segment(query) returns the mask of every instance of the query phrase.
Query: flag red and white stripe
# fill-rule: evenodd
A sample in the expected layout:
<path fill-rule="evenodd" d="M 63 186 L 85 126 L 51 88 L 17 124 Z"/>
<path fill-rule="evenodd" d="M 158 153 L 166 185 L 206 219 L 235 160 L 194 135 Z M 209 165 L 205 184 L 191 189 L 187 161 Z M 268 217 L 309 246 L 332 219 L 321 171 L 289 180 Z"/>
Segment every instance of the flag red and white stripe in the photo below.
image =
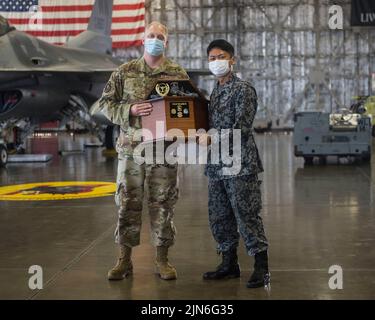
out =
<path fill-rule="evenodd" d="M 56 44 L 64 44 L 69 36 L 74 36 L 86 30 L 87 28 L 95 0 L 39 0 L 37 5 L 43 9 L 36 14 L 31 12 L 1 11 L 0 14 L 9 20 L 9 23 L 14 26 L 19 30 L 24 31 L 45 41 Z M 112 23 L 112 39 L 114 48 L 122 48 L 141 45 L 141 40 L 143 36 L 145 28 L 145 0 L 114 0 Z M 33 17 L 36 23 L 42 27 L 37 28 L 29 22 Z"/>

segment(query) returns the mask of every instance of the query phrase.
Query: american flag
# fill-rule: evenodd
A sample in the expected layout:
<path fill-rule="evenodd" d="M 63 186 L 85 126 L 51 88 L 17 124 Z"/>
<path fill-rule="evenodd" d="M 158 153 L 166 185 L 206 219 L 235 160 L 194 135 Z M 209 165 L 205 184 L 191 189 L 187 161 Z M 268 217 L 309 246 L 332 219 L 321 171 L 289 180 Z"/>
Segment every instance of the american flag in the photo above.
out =
<path fill-rule="evenodd" d="M 10 24 L 14 26 L 20 31 L 24 31 L 45 41 L 56 44 L 64 44 L 69 36 L 74 36 L 86 30 L 93 6 L 95 0 L 0 0 L 0 15 L 8 19 Z M 112 24 L 112 39 L 114 48 L 121 48 L 141 45 L 141 41 L 145 28 L 145 0 L 114 0 Z M 30 23 L 30 19 L 35 20 L 34 24 Z"/>

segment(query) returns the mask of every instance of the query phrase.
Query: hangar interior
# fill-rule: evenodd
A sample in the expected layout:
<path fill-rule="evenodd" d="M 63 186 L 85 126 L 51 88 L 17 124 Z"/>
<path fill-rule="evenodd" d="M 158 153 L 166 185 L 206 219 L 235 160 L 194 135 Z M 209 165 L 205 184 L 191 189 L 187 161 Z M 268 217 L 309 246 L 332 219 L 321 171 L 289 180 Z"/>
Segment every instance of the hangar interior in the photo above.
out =
<path fill-rule="evenodd" d="M 308 111 L 336 112 L 353 104 L 353 96 L 375 96 L 375 27 L 354 27 L 350 25 L 350 0 L 146 0 L 146 22 L 157 20 L 169 26 L 169 44 L 167 55 L 188 70 L 204 70 L 203 74 L 192 79 L 209 95 L 216 79 L 208 73 L 206 47 L 214 38 L 225 38 L 235 46 L 237 62 L 235 70 L 242 78 L 250 81 L 257 90 L 259 101 L 257 120 L 272 121 L 272 131 L 254 134 L 265 170 L 261 176 L 263 204 L 262 215 L 270 247 L 271 290 L 250 290 L 244 287 L 252 269 L 253 259 L 247 256 L 241 240 L 239 250 L 239 257 L 242 274 L 240 278 L 208 283 L 202 280 L 202 273 L 212 269 L 220 262 L 208 224 L 207 179 L 203 173 L 203 166 L 188 164 L 179 166 L 180 198 L 175 209 L 176 243 L 171 250 L 170 259 L 178 270 L 178 280 L 162 281 L 154 273 L 154 250 L 150 244 L 148 209 L 144 202 L 141 245 L 134 249 L 134 277 L 117 282 L 107 282 L 106 273 L 116 260 L 117 250 L 113 237 L 118 211 L 111 192 L 110 196 L 60 200 L 39 200 L 15 201 L 0 194 L 0 299 L 249 299 L 375 299 L 374 243 L 375 224 L 373 159 L 358 162 L 329 156 L 324 164 L 307 165 L 303 158 L 295 156 L 293 122 L 295 112 Z M 1 187 L 56 181 L 95 181 L 114 182 L 116 178 L 117 156 L 103 153 L 103 148 L 83 148 L 84 144 L 97 143 L 97 139 L 89 134 L 52 133 L 35 134 L 27 139 L 27 150 L 53 154 L 53 159 L 47 163 L 9 164 L 0 170 Z M 344 15 L 344 30 L 331 30 L 328 25 L 329 9 L 333 5 L 342 6 Z M 31 265 L 43 267 L 43 289 L 32 290 L 29 286 Z M 143 47 L 127 49 L 114 49 L 114 56 L 125 62 L 142 54 Z M 343 289 L 331 289 L 330 284 L 333 266 L 339 266 L 343 273 Z M 71 151 L 61 155 L 62 148 Z"/>
<path fill-rule="evenodd" d="M 205 0 L 172 1 L 164 0 L 146 1 L 147 21 L 160 20 L 170 28 L 168 55 L 188 69 L 208 69 L 206 49 L 210 41 L 219 38 L 228 39 L 234 46 L 237 59 L 236 70 L 241 77 L 255 84 L 259 98 L 259 117 L 272 119 L 274 127 L 292 127 L 292 112 L 309 110 L 330 112 L 351 106 L 354 96 L 371 95 L 371 75 L 375 72 L 374 45 L 375 31 L 371 28 L 350 27 L 350 0 L 331 1 L 327 0 L 282 0 L 278 1 L 268 0 L 227 0 L 223 1 Z M 344 25 L 342 30 L 331 30 L 328 23 L 329 17 L 329 8 L 333 5 L 340 5 L 343 10 Z M 199 86 L 210 92 L 214 84 L 213 77 L 202 77 L 198 82 Z M 136 56 L 138 52 L 127 52 L 118 48 L 114 54 L 125 59 Z"/>

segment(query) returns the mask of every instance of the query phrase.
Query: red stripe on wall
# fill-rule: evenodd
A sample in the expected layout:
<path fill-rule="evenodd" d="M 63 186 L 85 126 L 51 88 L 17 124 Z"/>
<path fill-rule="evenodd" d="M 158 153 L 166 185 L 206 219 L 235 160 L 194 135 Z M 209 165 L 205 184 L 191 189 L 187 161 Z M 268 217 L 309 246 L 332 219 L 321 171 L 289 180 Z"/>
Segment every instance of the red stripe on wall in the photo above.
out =
<path fill-rule="evenodd" d="M 88 24 L 89 22 L 89 18 L 60 18 L 50 19 L 46 18 L 41 21 L 44 24 L 75 24 L 80 23 L 84 24 L 84 23 Z M 112 18 L 112 23 L 121 23 L 136 22 L 144 20 L 145 16 L 143 15 L 138 15 L 140 16 L 126 17 L 116 17 Z M 21 25 L 28 24 L 30 20 L 31 19 L 10 19 L 8 20 L 11 24 L 16 25 Z"/>
<path fill-rule="evenodd" d="M 56 12 L 77 11 L 92 11 L 93 5 L 67 5 L 63 6 L 42 6 L 42 11 L 47 12 Z M 113 11 L 120 10 L 138 10 L 144 8 L 144 4 L 145 3 L 142 2 L 135 4 L 130 4 L 114 5 L 113 7 Z"/>
<path fill-rule="evenodd" d="M 38 37 L 45 37 L 64 36 L 75 36 L 86 30 L 66 30 L 44 31 L 40 31 L 36 30 L 34 31 L 27 31 L 28 34 Z M 125 35 L 138 34 L 144 32 L 145 28 L 146 27 L 138 27 L 140 28 L 124 29 L 118 29 L 112 30 L 111 35 Z"/>
<path fill-rule="evenodd" d="M 136 46 L 141 46 L 142 44 L 142 40 L 137 40 L 133 41 L 125 41 L 119 42 L 121 41 L 115 42 L 113 42 L 113 48 L 120 48 Z"/>

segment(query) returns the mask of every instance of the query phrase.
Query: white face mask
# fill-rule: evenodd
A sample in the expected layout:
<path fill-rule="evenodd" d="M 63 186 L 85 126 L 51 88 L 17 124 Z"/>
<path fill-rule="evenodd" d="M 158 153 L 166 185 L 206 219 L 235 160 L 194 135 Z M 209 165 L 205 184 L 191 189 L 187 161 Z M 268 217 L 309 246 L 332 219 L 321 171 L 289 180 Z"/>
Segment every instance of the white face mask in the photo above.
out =
<path fill-rule="evenodd" d="M 209 62 L 209 69 L 214 75 L 218 77 L 222 77 L 226 75 L 231 71 L 231 67 L 229 64 L 229 60 L 217 60 Z"/>

